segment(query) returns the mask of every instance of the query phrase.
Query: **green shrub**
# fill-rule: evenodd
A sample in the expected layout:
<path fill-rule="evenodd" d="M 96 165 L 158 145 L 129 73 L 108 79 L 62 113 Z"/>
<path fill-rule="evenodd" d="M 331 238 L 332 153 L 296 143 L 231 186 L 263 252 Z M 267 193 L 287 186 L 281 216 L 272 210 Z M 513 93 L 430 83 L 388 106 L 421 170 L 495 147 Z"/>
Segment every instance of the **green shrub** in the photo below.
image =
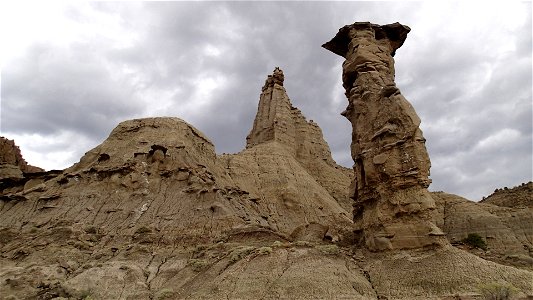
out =
<path fill-rule="evenodd" d="M 511 285 L 507 284 L 489 283 L 491 284 L 485 284 L 480 286 L 479 289 L 482 296 L 487 300 L 505 300 L 510 299 L 512 295 L 516 292 L 516 288 Z"/>
<path fill-rule="evenodd" d="M 84 227 L 84 231 L 89 234 L 96 234 L 97 232 L 97 228 L 95 226 L 91 225 Z"/>
<path fill-rule="evenodd" d="M 267 255 L 272 253 L 272 251 L 273 251 L 271 247 L 261 247 L 257 249 L 257 253 L 260 255 Z"/>
<path fill-rule="evenodd" d="M 272 247 L 287 248 L 288 248 L 292 245 L 291 244 L 290 242 L 285 242 L 277 241 L 277 240 L 272 243 Z"/>
<path fill-rule="evenodd" d="M 229 258 L 230 262 L 230 263 L 234 263 L 245 257 L 253 251 L 255 250 L 255 247 L 251 246 L 240 246 L 242 247 L 238 247 L 232 251 Z"/>
<path fill-rule="evenodd" d="M 205 254 L 205 250 L 209 249 L 207 245 L 197 245 L 192 251 L 192 258 L 200 258 L 204 256 Z"/>
<path fill-rule="evenodd" d="M 340 251 L 337 245 L 320 245 L 316 247 L 316 248 L 323 253 L 329 255 L 336 255 L 340 253 Z"/>
<path fill-rule="evenodd" d="M 470 233 L 464 240 L 463 238 L 463 243 L 464 243 L 472 247 L 479 248 L 485 250 L 487 250 L 487 245 L 485 241 L 479 234 L 475 233 Z"/>
<path fill-rule="evenodd" d="M 93 300 L 92 296 L 92 292 L 89 288 L 89 290 L 84 290 L 80 291 L 79 299 L 86 300 Z"/>
<path fill-rule="evenodd" d="M 293 243 L 295 244 L 294 245 L 298 247 L 310 247 L 314 246 L 309 242 L 307 241 L 297 241 Z"/>
<path fill-rule="evenodd" d="M 206 268 L 209 264 L 210 263 L 206 260 L 202 259 L 190 259 L 187 264 L 191 267 L 194 271 L 199 272 Z"/>

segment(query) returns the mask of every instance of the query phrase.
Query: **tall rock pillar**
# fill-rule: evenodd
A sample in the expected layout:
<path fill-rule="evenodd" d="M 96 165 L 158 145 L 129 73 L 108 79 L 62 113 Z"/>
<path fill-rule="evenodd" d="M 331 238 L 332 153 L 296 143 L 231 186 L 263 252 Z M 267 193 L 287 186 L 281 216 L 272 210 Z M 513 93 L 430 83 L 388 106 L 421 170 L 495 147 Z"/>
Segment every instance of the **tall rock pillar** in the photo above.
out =
<path fill-rule="evenodd" d="M 294 143 L 296 134 L 296 130 L 291 111 L 293 109 L 289 99 L 283 86 L 284 80 L 284 76 L 283 72 L 280 68 L 276 67 L 271 76 L 269 74 L 262 89 L 257 115 L 254 121 L 253 128 L 247 138 L 246 148 L 268 141 L 276 141 L 294 151 L 295 147 Z"/>
<path fill-rule="evenodd" d="M 344 57 L 342 80 L 349 103 L 347 109 L 342 113 L 352 124 L 352 133 L 351 154 L 354 161 L 355 180 L 353 197 L 355 202 L 353 213 L 354 220 L 358 226 L 359 239 L 371 250 L 404 249 L 440 245 L 446 242 L 442 232 L 432 221 L 432 213 L 436 206 L 427 189 L 431 181 L 429 177 L 430 161 L 425 145 L 425 140 L 419 127 L 420 120 L 412 106 L 403 96 L 395 85 L 394 56 L 395 52 L 404 42 L 411 28 L 397 23 L 382 26 L 365 22 L 359 22 L 342 27 L 334 38 L 322 46 L 334 53 Z"/>
<path fill-rule="evenodd" d="M 350 170 L 336 164 L 331 155 L 330 149 L 322 134 L 320 127 L 312 120 L 307 120 L 298 108 L 293 106 L 284 87 L 284 72 L 277 66 L 271 75 L 267 77 L 261 93 L 257 112 L 252 129 L 246 139 L 246 148 L 249 149 L 265 143 L 276 143 L 280 145 L 298 161 L 316 181 L 330 193 L 346 211 L 351 211 L 352 203 L 348 196 L 349 187 L 353 174 Z"/>

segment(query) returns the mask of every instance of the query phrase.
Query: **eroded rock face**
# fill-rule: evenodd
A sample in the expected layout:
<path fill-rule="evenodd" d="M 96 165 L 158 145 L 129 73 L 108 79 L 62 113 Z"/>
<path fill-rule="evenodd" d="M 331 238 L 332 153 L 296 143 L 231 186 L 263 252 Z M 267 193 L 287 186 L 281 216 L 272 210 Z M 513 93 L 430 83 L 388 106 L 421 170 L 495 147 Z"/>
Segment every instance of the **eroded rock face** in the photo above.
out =
<path fill-rule="evenodd" d="M 480 201 L 482 203 L 493 204 L 499 206 L 515 208 L 523 208 L 527 207 L 533 209 L 533 182 L 529 181 L 518 186 L 511 188 L 506 188 L 496 189 L 492 194 L 485 198 Z"/>
<path fill-rule="evenodd" d="M 34 166 L 29 165 L 23 158 L 19 148 L 14 141 L 0 136 L 0 179 L 7 178 L 19 179 L 23 178 L 23 173 L 41 172 L 45 170 Z"/>
<path fill-rule="evenodd" d="M 287 121 L 294 125 L 296 142 L 284 143 L 290 139 L 275 140 L 254 138 L 257 143 L 236 154 L 216 156 L 213 144 L 197 129 L 179 118 L 151 118 L 131 120 L 120 123 L 102 144 L 87 152 L 78 163 L 66 170 L 34 173 L 24 181 L 16 182 L 8 189 L 0 189 L 0 299 L 195 299 L 327 299 L 336 298 L 359 299 L 439 299 L 473 294 L 481 283 L 495 282 L 514 285 L 522 298 L 533 293 L 532 272 L 488 262 L 449 245 L 438 249 L 403 251 L 391 255 L 387 252 L 370 252 L 363 248 L 352 247 L 353 222 L 332 191 L 342 192 L 349 176 L 343 179 L 335 165 L 327 163 L 332 158 L 313 151 L 313 144 L 320 144 L 322 138 L 296 109 L 292 109 Z M 278 88 L 283 80 L 280 71 L 275 71 L 264 92 Z M 279 93 L 281 101 L 264 103 L 283 103 L 282 107 L 292 107 L 286 95 Z M 260 106 L 256 124 L 267 124 L 260 111 L 274 109 Z M 273 131 L 281 129 L 273 122 Z"/>
<path fill-rule="evenodd" d="M 345 210 L 352 211 L 352 201 L 348 198 L 350 185 L 353 179 L 353 172 L 347 168 L 338 165 L 332 158 L 329 146 L 323 137 L 321 129 L 313 120 L 307 121 L 299 109 L 292 105 L 283 85 L 284 75 L 280 68 L 276 67 L 272 75 L 268 75 L 261 93 L 256 117 L 251 131 L 247 137 L 246 149 L 262 144 L 276 142 L 288 152 L 313 176 L 315 180 L 331 194 Z"/>
<path fill-rule="evenodd" d="M 495 205 L 489 202 L 477 203 L 455 195 L 442 192 L 431 193 L 437 204 L 436 224 L 446 233 L 451 243 L 468 249 L 468 245 L 462 245 L 462 240 L 472 233 L 480 235 L 487 243 L 488 251 L 476 250 L 481 257 L 500 263 L 533 269 L 533 208 L 524 205 L 525 196 L 522 192 L 527 188 L 527 184 L 499 194 L 497 201 L 505 205 Z"/>
<path fill-rule="evenodd" d="M 355 180 L 353 197 L 355 201 L 353 215 L 361 231 L 364 242 L 369 249 L 376 250 L 416 248 L 432 245 L 442 245 L 445 240 L 440 229 L 431 221 L 435 203 L 427 190 L 430 183 L 429 175 L 430 161 L 425 145 L 425 140 L 419 127 L 420 120 L 410 103 L 401 94 L 394 81 L 394 53 L 402 45 L 410 29 L 406 26 L 396 23 L 382 26 L 365 22 L 344 26 L 331 41 L 323 45 L 323 47 L 346 58 L 343 64 L 343 83 L 349 103 L 347 109 L 342 113 L 352 124 L 352 138 L 351 151 L 354 162 Z"/>
<path fill-rule="evenodd" d="M 23 158 L 19 148 L 12 139 L 10 140 L 0 136 L 0 191 L 7 192 L 17 191 L 20 187 L 26 183 L 30 185 L 39 180 L 34 178 L 42 175 L 46 176 L 43 169 L 29 165 Z M 0 192 L 0 197 L 2 196 Z"/>
<path fill-rule="evenodd" d="M 246 139 L 247 141 L 246 148 L 250 148 L 258 144 L 275 141 L 285 147 L 297 158 L 304 160 L 310 158 L 320 160 L 324 160 L 331 165 L 335 165 L 328 144 L 324 139 L 320 127 L 313 121 L 307 121 L 299 109 L 293 106 L 283 86 L 284 76 L 283 72 L 280 68 L 276 67 L 272 75 L 269 75 L 262 89 L 258 106 L 258 110 L 253 127 Z"/>
<path fill-rule="evenodd" d="M 124 298 L 147 299 L 163 297 L 180 298 L 213 297 L 253 298 L 260 294 L 288 297 L 296 285 L 320 287 L 312 291 L 301 291 L 308 298 L 323 298 L 335 291 L 363 300 L 373 295 L 370 285 L 354 263 L 347 264 L 343 259 L 329 259 L 313 246 L 325 243 L 333 247 L 333 254 L 339 251 L 333 243 L 352 237 L 353 225 L 349 211 L 343 208 L 329 190 L 336 191 L 347 200 L 350 172 L 336 168 L 318 127 L 307 122 L 298 110 L 292 107 L 283 89 L 280 97 L 284 102 L 269 102 L 289 109 L 289 120 L 298 134 L 289 146 L 286 140 L 260 140 L 238 154 L 217 156 L 212 143 L 197 129 L 179 118 L 151 118 L 130 120 L 120 123 L 103 143 L 88 152 L 72 167 L 54 174 L 48 172 L 26 182 L 14 183 L 12 187 L 0 191 L 0 289 L 8 295 L 25 298 L 37 297 L 43 294 L 81 298 L 89 290 L 93 298 L 104 299 Z M 274 282 L 284 274 L 312 274 L 318 270 L 321 276 L 283 280 L 271 285 L 252 284 L 261 288 L 249 292 L 247 282 Z M 257 275 L 242 283 L 237 290 L 226 284 L 225 278 L 238 281 L 243 266 Z M 321 138 L 325 153 L 312 152 L 311 145 Z M 275 71 L 270 89 L 279 90 L 280 72 Z M 263 273 L 265 265 L 273 266 L 277 261 L 279 270 Z M 360 290 L 353 290 L 353 277 L 360 281 Z M 337 271 L 344 268 L 343 279 L 336 278 Z M 300 242 L 304 249 L 298 250 L 291 242 Z M 208 290 L 201 288 L 206 282 L 213 283 Z M 319 282 L 343 283 L 333 287 Z M 324 262 L 331 263 L 324 268 L 316 267 Z M 271 133 L 279 129 L 272 122 Z"/>

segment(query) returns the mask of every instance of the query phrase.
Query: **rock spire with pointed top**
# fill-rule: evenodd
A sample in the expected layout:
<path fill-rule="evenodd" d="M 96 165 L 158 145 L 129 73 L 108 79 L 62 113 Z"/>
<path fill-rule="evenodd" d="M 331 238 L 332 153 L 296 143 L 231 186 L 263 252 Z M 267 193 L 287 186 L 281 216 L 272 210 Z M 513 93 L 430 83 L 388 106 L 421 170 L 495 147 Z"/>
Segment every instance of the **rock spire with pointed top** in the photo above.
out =
<path fill-rule="evenodd" d="M 276 142 L 282 146 L 302 164 L 307 170 L 341 205 L 345 209 L 350 211 L 352 206 L 348 194 L 349 185 L 353 176 L 347 168 L 337 165 L 332 158 L 329 146 L 324 139 L 320 128 L 313 120 L 307 121 L 299 109 L 292 105 L 283 84 L 284 80 L 284 72 L 277 66 L 271 75 L 267 77 L 261 93 L 257 112 L 252 129 L 247 137 L 246 149 L 265 143 Z"/>
<path fill-rule="evenodd" d="M 266 142 L 275 141 L 286 147 L 295 157 L 305 155 L 312 154 L 313 156 L 323 158 L 330 163 L 334 163 L 331 157 L 331 153 L 328 145 L 323 138 L 321 130 L 315 122 L 306 120 L 300 110 L 292 105 L 283 84 L 284 80 L 284 73 L 279 67 L 275 67 L 272 75 L 268 75 L 262 90 L 260 97 L 257 114 L 251 131 L 247 137 L 247 148 Z"/>
<path fill-rule="evenodd" d="M 393 57 L 397 49 L 403 44 L 410 29 L 404 25 L 397 23 L 382 26 L 365 22 L 359 22 L 342 27 L 334 38 L 323 47 L 345 58 L 342 77 L 344 86 L 349 103 L 347 109 L 342 113 L 352 124 L 352 136 L 351 153 L 354 161 L 355 181 L 353 197 L 355 201 L 353 210 L 354 220 L 358 224 L 361 241 L 371 250 L 418 248 L 430 245 L 440 245 L 444 243 L 443 233 L 432 221 L 435 204 L 427 189 L 430 183 L 429 175 L 430 161 L 425 145 L 425 140 L 420 129 L 420 120 L 411 104 L 401 94 L 394 81 L 395 74 Z"/>

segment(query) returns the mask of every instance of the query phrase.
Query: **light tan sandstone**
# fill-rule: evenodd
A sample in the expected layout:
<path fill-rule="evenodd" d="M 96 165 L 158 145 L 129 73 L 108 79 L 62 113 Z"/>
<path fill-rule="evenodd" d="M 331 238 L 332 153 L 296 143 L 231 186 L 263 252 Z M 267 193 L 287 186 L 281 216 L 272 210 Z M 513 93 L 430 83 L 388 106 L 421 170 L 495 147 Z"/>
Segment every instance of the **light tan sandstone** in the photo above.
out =
<path fill-rule="evenodd" d="M 15 142 L 4 137 L 0 137 L 0 165 L 4 165 L 6 164 L 16 166 L 23 172 L 29 173 L 34 172 L 42 172 L 43 169 L 33 166 L 29 165 L 22 156 L 22 155 L 18 146 L 16 146 Z"/>
<path fill-rule="evenodd" d="M 529 181 L 518 186 L 511 188 L 503 187 L 505 188 L 496 189 L 492 194 L 485 198 L 485 197 L 479 202 L 484 203 L 492 204 L 505 207 L 518 208 L 524 208 L 526 207 L 533 208 L 533 182 Z"/>
<path fill-rule="evenodd" d="M 348 197 L 350 185 L 353 179 L 353 172 L 347 168 L 337 165 L 332 158 L 330 148 L 324 139 L 320 127 L 313 121 L 307 121 L 299 109 L 293 106 L 283 86 L 284 78 L 283 71 L 279 68 L 275 68 L 272 75 L 269 75 L 262 89 L 257 112 L 253 127 L 247 138 L 247 149 L 263 143 L 276 142 L 297 160 L 313 178 L 334 197 L 347 212 L 352 210 L 353 201 Z"/>
<path fill-rule="evenodd" d="M 515 207 L 499 206 L 488 203 L 477 203 L 458 196 L 441 192 L 431 193 L 436 202 L 438 209 L 436 224 L 444 231 L 451 242 L 482 257 L 496 262 L 520 267 L 533 270 L 533 209 L 525 206 Z M 469 249 L 468 245 L 463 245 L 462 240 L 474 233 L 482 237 L 487 242 L 487 250 L 475 249 Z M 513 201 L 520 203 L 520 198 L 513 197 L 516 193 L 510 188 L 506 194 L 507 198 L 500 196 L 498 200 L 510 206 Z M 517 195 L 521 195 L 519 186 Z"/>
<path fill-rule="evenodd" d="M 406 26 L 396 23 L 382 26 L 365 22 L 344 26 L 331 41 L 323 45 L 323 47 L 345 58 L 343 65 L 343 83 L 349 103 L 343 114 L 352 124 L 352 138 L 351 151 L 354 161 L 355 181 L 353 197 L 355 201 L 353 213 L 355 222 L 361 233 L 361 241 L 371 250 L 383 250 L 417 248 L 433 245 L 444 245 L 445 241 L 442 231 L 432 222 L 432 213 L 436 206 L 427 189 L 430 183 L 429 175 L 430 161 L 424 144 L 425 140 L 419 127 L 420 120 L 413 108 L 396 87 L 394 80 L 394 53 L 403 43 L 410 29 Z"/>

